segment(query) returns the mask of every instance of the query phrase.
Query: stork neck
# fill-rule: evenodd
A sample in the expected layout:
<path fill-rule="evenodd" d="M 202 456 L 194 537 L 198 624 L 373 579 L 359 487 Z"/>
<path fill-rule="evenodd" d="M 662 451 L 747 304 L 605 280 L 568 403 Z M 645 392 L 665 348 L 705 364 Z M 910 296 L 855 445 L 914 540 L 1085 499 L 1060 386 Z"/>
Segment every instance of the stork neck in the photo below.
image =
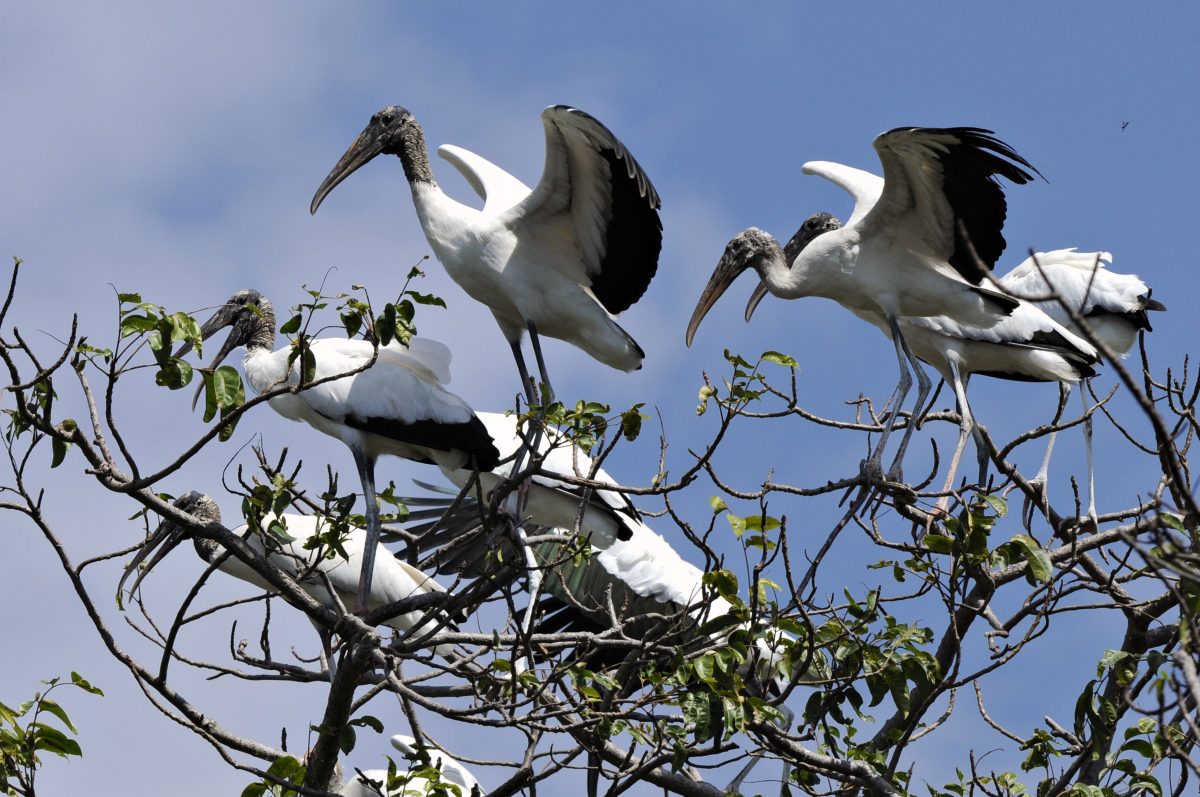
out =
<path fill-rule="evenodd" d="M 401 161 L 406 179 L 414 186 L 419 183 L 435 184 L 429 161 L 428 149 L 422 129 L 417 120 L 413 119 L 405 126 L 400 148 L 397 154 Z"/>
<path fill-rule="evenodd" d="M 264 298 L 259 301 L 258 307 L 260 315 L 259 321 L 246 345 L 247 352 L 259 349 L 272 350 L 275 342 L 275 316 L 273 305 Z"/>
<path fill-rule="evenodd" d="M 214 540 L 198 537 L 193 537 L 193 545 L 198 555 L 205 561 L 211 563 L 215 560 L 219 552 L 219 546 Z"/>
<path fill-rule="evenodd" d="M 776 239 L 771 238 L 760 252 L 760 256 L 754 259 L 753 264 L 755 270 L 766 285 L 771 294 L 783 298 L 792 298 L 805 294 L 803 287 L 805 272 L 805 268 L 798 262 L 789 262 L 795 255 L 781 247 Z"/>

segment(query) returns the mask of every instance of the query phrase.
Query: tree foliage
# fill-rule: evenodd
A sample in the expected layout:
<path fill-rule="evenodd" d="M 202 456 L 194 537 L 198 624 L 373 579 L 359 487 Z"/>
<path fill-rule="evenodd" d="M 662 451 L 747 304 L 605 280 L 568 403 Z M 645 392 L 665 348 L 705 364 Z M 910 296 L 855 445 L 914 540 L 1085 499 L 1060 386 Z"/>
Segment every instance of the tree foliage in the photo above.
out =
<path fill-rule="evenodd" d="M 1118 418 L 1100 395 L 1090 413 L 1122 430 L 1129 455 L 1157 462 L 1158 478 L 1130 506 L 1087 519 L 1079 504 L 1056 506 L 1014 463 L 1014 451 L 1084 419 L 1058 417 L 1009 441 L 987 439 L 994 481 L 955 491 L 945 512 L 935 510 L 937 467 L 913 484 L 876 484 L 857 474 L 809 487 L 766 480 L 744 487 L 747 475 L 718 456 L 731 439 L 767 422 L 859 439 L 879 434 L 888 415 L 860 397 L 846 418 L 822 418 L 801 406 L 797 360 L 777 351 L 750 358 L 726 351 L 724 374 L 703 378 L 696 410 L 713 431 L 706 448 L 668 461 L 664 440 L 651 484 L 621 488 L 658 514 L 652 525 L 690 560 L 705 563 L 705 604 L 724 600 L 729 610 L 717 617 L 609 596 L 608 620 L 587 631 L 523 630 L 525 565 L 512 543 L 514 529 L 500 509 L 517 480 L 480 499 L 479 535 L 493 556 L 481 573 L 462 575 L 446 593 L 399 601 L 362 618 L 321 605 L 263 556 L 252 563 L 288 604 L 340 638 L 336 672 L 275 655 L 267 605 L 257 645 L 244 640 L 230 651 L 190 650 L 178 642 L 180 629 L 192 623 L 219 623 L 230 605 L 202 606 L 208 567 L 180 606 L 146 605 L 134 595 L 127 629 L 84 574 L 107 557 L 76 561 L 42 509 L 47 468 L 72 469 L 85 484 L 75 501 L 97 489 L 125 495 L 148 527 L 160 514 L 253 560 L 226 528 L 204 527 L 172 507 L 170 493 L 218 484 L 179 485 L 179 473 L 199 452 L 228 439 L 269 397 L 305 384 L 247 397 L 236 369 L 198 370 L 176 351 L 181 344 L 202 347 L 195 320 L 130 293 L 119 293 L 117 338 L 98 346 L 73 325 L 61 347 L 47 356 L 3 323 L 17 292 L 18 260 L 0 319 L 0 356 L 7 373 L 5 510 L 24 516 L 52 549 L 111 655 L 123 665 L 163 713 L 190 727 L 247 776 L 247 795 L 326 794 L 340 788 L 339 760 L 366 733 L 420 728 L 433 713 L 487 732 L 503 728 L 524 741 L 522 753 L 498 762 L 490 750 L 453 749 L 498 796 L 556 788 L 570 769 L 586 767 L 609 794 L 643 781 L 660 793 L 716 797 L 727 778 L 752 759 L 762 759 L 743 793 L 773 793 L 786 763 L 792 794 L 1109 796 L 1182 794 L 1200 775 L 1196 744 L 1200 696 L 1200 544 L 1188 453 L 1197 428 L 1198 376 L 1192 368 L 1157 370 L 1142 347 L 1139 368 L 1109 363 L 1135 410 Z M 327 695 L 307 755 L 237 734 L 181 690 L 178 669 L 236 678 L 283 681 Z M 274 512 L 320 513 L 331 520 L 322 553 L 335 558 L 346 530 L 364 523 L 352 494 L 331 471 L 316 477 L 282 451 L 260 446 L 241 454 L 230 498 L 253 529 Z M 378 311 L 362 289 L 331 297 L 316 289 L 282 325 L 298 360 L 312 356 L 305 342 L 326 328 L 386 343 L 415 334 L 415 308 L 441 302 L 405 285 L 397 299 Z M 74 731 L 59 705 L 46 698 L 51 689 L 16 710 L 0 706 L 6 788 L 31 795 L 36 751 L 78 756 L 78 744 L 36 717 L 49 712 Z M 137 401 L 117 384 L 174 390 L 192 384 L 200 374 L 208 427 L 192 441 L 160 440 L 156 451 L 134 451 L 126 435 L 141 422 Z M 646 445 L 644 407 L 619 411 L 587 400 L 529 411 L 527 422 L 560 428 L 601 463 L 620 445 Z M 1046 685 L 1028 665 L 1080 621 L 1106 640 L 1103 657 L 1055 678 L 1054 691 L 1075 696 L 1073 712 L 1049 714 L 1038 705 Z M 447 622 L 388 639 L 375 623 L 415 609 L 487 618 L 489 633 L 460 631 Z M 552 572 L 591 553 L 569 535 L 531 528 L 541 567 Z M 927 761 L 928 744 L 969 726 L 978 742 L 960 761 Z M 435 793 L 454 793 L 421 761 L 392 764 L 387 781 L 400 790 L 406 767 L 418 767 Z M 1021 696 L 1020 725 L 995 719 L 991 692 Z M 841 517 L 825 527 L 807 507 L 845 492 Z M 129 652 L 129 633 L 153 641 L 160 654 L 143 660 Z M 392 487 L 382 493 L 391 522 L 403 522 L 407 509 Z M 114 555 L 136 548 L 133 530 L 109 546 Z M 956 413 L 928 413 L 924 423 L 958 423 Z M 456 646 L 455 657 L 434 655 L 432 642 Z M 414 543 L 402 551 L 415 562 L 429 553 Z M 263 531 L 286 540 L 285 524 Z"/>

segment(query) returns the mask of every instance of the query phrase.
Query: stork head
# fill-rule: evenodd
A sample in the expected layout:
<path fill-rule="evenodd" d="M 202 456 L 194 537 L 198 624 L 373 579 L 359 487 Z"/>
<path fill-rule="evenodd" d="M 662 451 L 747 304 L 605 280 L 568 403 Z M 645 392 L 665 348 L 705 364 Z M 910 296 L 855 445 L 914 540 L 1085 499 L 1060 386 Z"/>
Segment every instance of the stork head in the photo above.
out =
<path fill-rule="evenodd" d="M 789 269 L 804 248 L 813 240 L 824 233 L 839 229 L 843 225 L 837 217 L 825 212 L 821 212 L 813 215 L 806 220 L 783 248 L 784 261 Z M 747 303 L 744 316 L 745 321 L 749 322 L 757 306 L 769 291 L 765 280 L 760 280 Z"/>
<path fill-rule="evenodd" d="M 141 571 L 130 589 L 131 594 L 137 591 L 142 579 L 153 567 L 182 541 L 188 537 L 187 526 L 165 517 L 127 567 L 118 585 L 117 596 L 120 605 L 123 586 L 130 575 L 140 567 Z M 194 491 L 189 491 L 177 499 L 172 505 L 179 511 L 191 516 L 195 523 L 202 525 L 221 522 L 220 510 L 215 501 L 207 495 Z M 211 559 L 211 545 L 203 546 L 201 541 L 197 539 L 197 552 L 206 559 Z M 141 566 L 146 557 L 151 557 L 145 565 Z"/>
<path fill-rule="evenodd" d="M 773 256 L 782 254 L 779 245 L 775 238 L 765 231 L 752 227 L 737 235 L 729 241 L 719 262 L 712 274 L 699 299 L 687 328 L 686 343 L 690 346 L 697 328 L 709 310 L 741 273 L 752 267 L 761 273 L 765 262 Z"/>
<path fill-rule="evenodd" d="M 399 106 L 388 106 L 373 115 L 368 124 L 339 160 L 317 190 L 310 205 L 310 213 L 315 213 L 325 197 L 341 182 L 358 169 L 380 154 L 391 154 L 404 156 L 415 134 L 423 148 L 423 140 L 418 123 L 408 110 Z"/>
<path fill-rule="evenodd" d="M 268 349 L 273 345 L 275 332 L 274 327 L 275 322 L 273 306 L 261 293 L 253 289 L 242 289 L 232 295 L 201 327 L 201 338 L 206 341 L 224 327 L 232 327 L 231 332 L 207 368 L 215 369 L 233 349 L 245 345 L 260 345 Z M 190 348 L 190 344 L 185 344 L 176 353 L 175 357 L 182 357 Z M 193 410 L 204 387 L 202 382 L 198 387 L 193 402 Z"/>

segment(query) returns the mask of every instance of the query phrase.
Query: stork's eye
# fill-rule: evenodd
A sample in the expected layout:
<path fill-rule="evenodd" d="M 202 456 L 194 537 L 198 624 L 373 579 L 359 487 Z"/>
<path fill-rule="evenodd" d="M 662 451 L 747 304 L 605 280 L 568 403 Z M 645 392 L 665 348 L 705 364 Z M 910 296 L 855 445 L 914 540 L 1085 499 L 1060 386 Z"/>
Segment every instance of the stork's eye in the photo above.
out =
<path fill-rule="evenodd" d="M 389 125 L 395 120 L 395 113 L 391 111 L 386 111 L 378 113 L 378 118 L 381 123 L 385 125 Z"/>

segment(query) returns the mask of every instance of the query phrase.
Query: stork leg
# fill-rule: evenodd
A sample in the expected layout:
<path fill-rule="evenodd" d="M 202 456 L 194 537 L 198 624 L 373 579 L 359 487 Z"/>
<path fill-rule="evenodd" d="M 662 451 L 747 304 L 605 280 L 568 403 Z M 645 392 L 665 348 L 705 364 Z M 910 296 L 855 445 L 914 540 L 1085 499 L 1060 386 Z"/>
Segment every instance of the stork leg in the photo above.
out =
<path fill-rule="evenodd" d="M 377 502 L 374 478 L 375 458 L 367 455 L 355 449 L 353 452 L 355 461 L 363 487 L 367 528 L 366 540 L 364 546 L 362 568 L 360 574 L 354 612 L 359 615 L 367 611 L 376 553 L 381 533 L 379 511 Z"/>
<path fill-rule="evenodd" d="M 336 675 L 336 663 L 332 643 L 333 633 L 329 630 L 309 618 L 318 634 L 321 644 L 322 652 L 321 650 L 320 658 L 325 670 L 329 676 L 331 684 Z"/>
<path fill-rule="evenodd" d="M 1048 474 L 1049 464 L 1056 440 L 1057 430 L 1050 432 L 1045 454 L 1038 472 L 1028 484 L 1040 492 L 1042 508 L 1048 512 Z M 1065 406 L 1072 388 L 1069 383 L 1059 382 L 1059 407 L 1053 422 L 1057 423 Z M 1023 505 L 1022 514 L 1024 525 L 1028 530 L 1033 518 L 1034 503 L 1027 495 Z"/>
<path fill-rule="evenodd" d="M 908 367 L 909 359 L 906 355 L 907 347 L 894 316 L 889 316 L 887 320 L 890 328 L 900 370 L 900 380 L 888 403 L 892 409 L 888 421 L 884 424 L 880 438 L 867 460 L 862 463 L 862 470 L 869 478 L 876 479 L 882 475 L 882 454 L 888 438 L 899 416 L 899 409 L 912 385 L 912 376 Z M 893 469 L 899 469 L 899 462 L 893 463 Z"/>
<path fill-rule="evenodd" d="M 733 795 L 740 794 L 741 785 L 754 767 L 760 762 L 757 757 L 751 759 L 725 788 L 722 793 Z M 784 760 L 780 791 L 781 797 L 786 797 L 791 794 L 789 786 L 791 767 L 790 762 Z M 794 712 L 782 705 L 777 707 L 782 715 L 778 724 L 785 730 L 789 728 L 794 717 Z"/>
<path fill-rule="evenodd" d="M 538 367 L 541 380 L 544 386 L 545 398 L 545 404 L 551 404 L 554 400 L 554 393 L 549 378 L 542 351 L 540 344 L 540 340 L 535 323 L 532 321 L 527 321 L 527 327 Z"/>
<path fill-rule="evenodd" d="M 914 403 L 914 408 L 897 451 L 895 458 L 887 474 L 890 481 L 902 482 L 902 461 L 913 433 L 916 429 L 918 420 L 924 404 L 932 389 L 932 382 L 919 361 L 912 352 L 905 340 L 900 337 L 902 348 L 917 379 L 918 391 Z M 898 418 L 899 404 L 894 411 L 893 419 Z"/>
<path fill-rule="evenodd" d="M 957 361 L 949 357 L 947 361 L 951 372 L 953 387 L 959 407 L 960 417 L 960 424 L 959 435 L 954 452 L 948 467 L 948 475 L 942 491 L 946 493 L 950 492 L 956 479 L 958 467 L 966 444 L 967 436 L 974 430 L 974 420 L 966 398 L 965 387 Z M 944 514 L 949 501 L 949 495 L 945 495 L 936 503 L 936 509 Z"/>
<path fill-rule="evenodd" d="M 1098 518 L 1095 505 L 1094 472 L 1094 466 L 1092 444 L 1092 418 L 1087 405 L 1086 390 L 1080 389 L 1081 404 L 1084 414 L 1083 430 L 1087 465 L 1088 481 L 1088 515 L 1094 526 L 1098 527 Z"/>
<path fill-rule="evenodd" d="M 509 497 L 507 510 L 512 518 L 518 542 L 526 562 L 528 603 L 521 625 L 523 635 L 527 636 L 531 632 L 536 606 L 537 597 L 542 584 L 542 574 L 528 541 L 523 522 L 523 518 L 530 485 L 529 481 L 525 479 Z M 514 459 L 513 467 L 510 473 L 510 478 L 515 478 L 523 468 L 526 455 L 533 457 L 533 453 L 539 449 L 543 429 L 539 422 L 530 441 L 524 441 Z M 531 668 L 533 662 L 526 660 L 526 667 Z"/>
<path fill-rule="evenodd" d="M 510 346 L 519 371 L 523 390 L 527 404 L 531 406 L 535 403 L 534 396 L 534 390 L 521 348 L 520 337 L 515 340 L 510 341 Z"/>

